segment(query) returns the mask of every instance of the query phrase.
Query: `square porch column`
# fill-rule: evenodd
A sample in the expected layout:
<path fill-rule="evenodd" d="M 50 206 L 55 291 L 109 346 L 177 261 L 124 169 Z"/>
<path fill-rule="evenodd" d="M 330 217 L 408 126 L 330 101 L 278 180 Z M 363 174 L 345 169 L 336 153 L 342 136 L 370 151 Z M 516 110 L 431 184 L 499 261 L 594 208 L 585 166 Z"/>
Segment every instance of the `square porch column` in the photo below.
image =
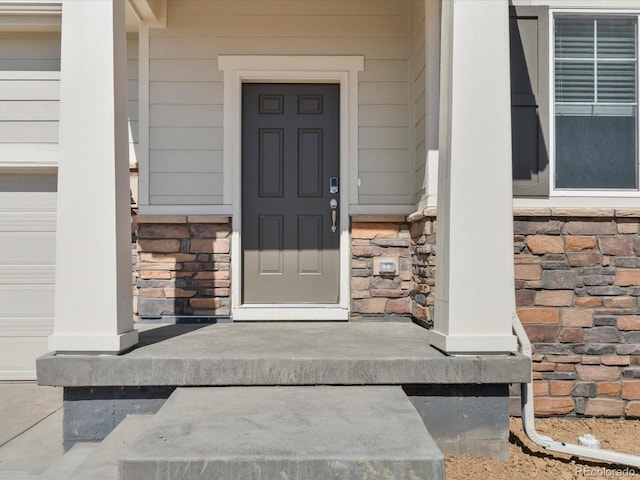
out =
<path fill-rule="evenodd" d="M 504 353 L 516 350 L 516 341 L 511 328 L 512 316 L 515 312 L 513 249 L 509 44 L 508 0 L 448 0 L 442 2 L 439 159 L 436 273 L 436 299 L 432 345 L 451 354 Z"/>
<path fill-rule="evenodd" d="M 57 229 L 56 246 L 56 283 L 54 333 L 49 338 L 49 349 L 60 352 L 89 352 L 118 353 L 137 343 L 137 333 L 133 328 L 130 247 L 130 215 L 127 107 L 125 0 L 87 1 L 63 0 L 62 27 Z"/>

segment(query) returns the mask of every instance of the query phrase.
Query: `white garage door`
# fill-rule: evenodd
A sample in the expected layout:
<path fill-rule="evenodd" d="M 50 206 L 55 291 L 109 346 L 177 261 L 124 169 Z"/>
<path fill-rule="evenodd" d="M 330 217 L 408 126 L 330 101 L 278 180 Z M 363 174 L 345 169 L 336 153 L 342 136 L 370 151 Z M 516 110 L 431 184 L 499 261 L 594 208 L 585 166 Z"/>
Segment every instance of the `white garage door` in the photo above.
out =
<path fill-rule="evenodd" d="M 47 338 L 53 331 L 55 236 L 56 178 L 55 174 L 12 174 L 0 173 L 0 380 L 22 380 L 35 378 L 35 358 L 47 351 Z"/>

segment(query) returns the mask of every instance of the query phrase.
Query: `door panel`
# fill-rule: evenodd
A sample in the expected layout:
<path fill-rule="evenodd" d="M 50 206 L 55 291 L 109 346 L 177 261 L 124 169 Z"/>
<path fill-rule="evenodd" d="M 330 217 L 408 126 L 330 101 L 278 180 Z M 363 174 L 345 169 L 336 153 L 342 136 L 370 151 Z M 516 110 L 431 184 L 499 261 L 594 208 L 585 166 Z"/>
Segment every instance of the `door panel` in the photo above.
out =
<path fill-rule="evenodd" d="M 335 304 L 339 302 L 339 228 L 333 233 L 330 203 L 331 199 L 339 200 L 339 193 L 329 194 L 330 178 L 339 176 L 339 85 L 310 84 L 243 84 L 242 227 L 243 285 L 242 300 L 243 304 Z M 335 225 L 339 225 L 339 207 Z"/>

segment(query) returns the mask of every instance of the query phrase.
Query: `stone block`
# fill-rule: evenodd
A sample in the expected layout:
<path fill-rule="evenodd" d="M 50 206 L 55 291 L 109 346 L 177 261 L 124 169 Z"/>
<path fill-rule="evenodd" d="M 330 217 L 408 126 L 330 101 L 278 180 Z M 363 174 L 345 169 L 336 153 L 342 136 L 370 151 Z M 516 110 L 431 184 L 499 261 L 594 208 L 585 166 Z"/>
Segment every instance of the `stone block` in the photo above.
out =
<path fill-rule="evenodd" d="M 566 327 L 591 327 L 593 323 L 593 310 L 591 309 L 565 308 L 561 310 L 561 324 Z"/>
<path fill-rule="evenodd" d="M 575 397 L 595 397 L 597 394 L 597 386 L 595 382 L 577 382 L 573 388 L 571 394 Z"/>
<path fill-rule="evenodd" d="M 628 418 L 639 418 L 640 416 L 640 401 L 631 401 L 633 402 L 628 402 L 625 408 L 625 416 Z"/>
<path fill-rule="evenodd" d="M 198 292 L 191 290 L 186 290 L 178 288 L 164 288 L 164 296 L 167 298 L 189 298 L 195 296 Z"/>
<path fill-rule="evenodd" d="M 640 381 L 623 381 L 622 384 L 622 398 L 626 400 L 640 400 Z"/>
<path fill-rule="evenodd" d="M 549 384 L 549 391 L 550 395 L 555 396 L 566 396 L 570 395 L 574 386 L 574 381 L 550 381 Z"/>
<path fill-rule="evenodd" d="M 194 274 L 194 280 L 227 280 L 231 277 L 229 271 L 201 271 Z"/>
<path fill-rule="evenodd" d="M 602 255 L 598 252 L 567 252 L 567 259 L 570 266 L 583 267 L 600 265 L 602 259 Z"/>
<path fill-rule="evenodd" d="M 542 235 L 531 235 L 526 237 L 525 242 L 532 254 L 540 255 L 550 253 L 564 253 L 564 243 L 562 237 L 558 236 Z"/>
<path fill-rule="evenodd" d="M 640 378 L 640 367 L 639 367 L 633 366 L 635 367 L 630 367 L 624 368 L 622 373 L 624 378 Z"/>
<path fill-rule="evenodd" d="M 616 286 L 591 286 L 585 288 L 586 294 L 594 296 L 606 296 L 623 295 L 627 294 L 627 290 L 623 288 Z"/>
<path fill-rule="evenodd" d="M 540 264 L 543 270 L 568 270 L 571 268 L 564 254 L 547 254 L 543 256 L 542 255 Z"/>
<path fill-rule="evenodd" d="M 638 234 L 640 230 L 640 223 L 633 221 L 628 222 L 626 221 L 618 221 L 618 233 L 623 234 Z"/>
<path fill-rule="evenodd" d="M 625 355 L 640 355 L 640 344 L 627 344 L 623 345 L 620 345 L 616 346 L 616 351 L 618 354 Z"/>
<path fill-rule="evenodd" d="M 632 316 L 621 316 L 617 318 L 617 329 L 624 331 L 640 331 L 640 316 L 636 315 Z"/>
<path fill-rule="evenodd" d="M 187 217 L 188 223 L 195 224 L 230 224 L 232 219 L 228 216 L 206 215 L 196 215 Z"/>
<path fill-rule="evenodd" d="M 584 341 L 587 343 L 617 343 L 620 341 L 620 337 L 616 328 L 612 327 L 593 327 L 585 330 L 584 335 Z"/>
<path fill-rule="evenodd" d="M 536 292 L 535 299 L 535 304 L 542 306 L 571 306 L 574 294 L 572 290 L 545 290 Z"/>
<path fill-rule="evenodd" d="M 602 286 L 611 285 L 614 280 L 614 276 L 608 275 L 590 275 L 582 277 L 582 281 L 585 286 Z"/>
<path fill-rule="evenodd" d="M 368 258 L 376 256 L 380 256 L 382 253 L 382 248 L 378 246 L 366 245 L 362 245 L 358 246 L 352 246 L 352 256 L 357 257 L 363 257 Z"/>
<path fill-rule="evenodd" d="M 616 233 L 616 225 L 613 220 L 605 219 L 599 220 L 582 221 L 578 220 L 565 222 L 565 223 L 562 229 L 562 233 L 570 235 L 611 235 Z"/>
<path fill-rule="evenodd" d="M 558 310 L 554 308 L 538 308 L 533 307 L 529 308 L 521 308 L 517 309 L 517 313 L 520 319 L 523 324 L 529 324 L 533 323 L 538 324 L 554 324 L 558 323 Z"/>
<path fill-rule="evenodd" d="M 532 264 L 518 264 L 514 266 L 514 274 L 516 279 L 527 280 L 539 280 L 541 277 L 541 266 Z"/>
<path fill-rule="evenodd" d="M 138 303 L 139 316 L 143 317 L 152 316 L 177 315 L 189 314 L 185 299 L 166 299 L 144 298 L 140 297 Z"/>
<path fill-rule="evenodd" d="M 576 297 L 574 300 L 574 307 L 579 308 L 596 308 L 602 306 L 602 299 L 597 297 L 592 297 L 587 296 L 583 297 Z"/>
<path fill-rule="evenodd" d="M 138 228 L 138 237 L 145 239 L 177 239 L 189 237 L 189 230 L 186 225 L 174 224 L 141 224 Z"/>
<path fill-rule="evenodd" d="M 555 342 L 559 331 L 560 327 L 556 325 L 525 324 L 524 327 L 531 342 Z"/>
<path fill-rule="evenodd" d="M 638 307 L 638 300 L 636 297 L 628 296 L 621 296 L 617 297 L 604 298 L 603 302 L 603 306 L 606 308 L 634 308 Z"/>
<path fill-rule="evenodd" d="M 549 394 L 549 381 L 540 380 L 538 381 L 533 382 L 533 388 L 534 396 L 548 396 Z"/>
<path fill-rule="evenodd" d="M 351 280 L 351 286 L 352 290 L 368 290 L 370 285 L 370 277 L 353 277 Z"/>
<path fill-rule="evenodd" d="M 573 290 L 576 285 L 576 273 L 570 270 L 566 271 L 562 270 L 552 270 L 550 271 L 544 271 L 542 275 L 543 287 L 544 289 L 555 290 Z"/>
<path fill-rule="evenodd" d="M 620 382 L 608 382 L 597 382 L 597 392 L 598 396 L 611 397 L 618 397 L 620 393 L 621 387 Z"/>
<path fill-rule="evenodd" d="M 138 239 L 137 246 L 138 244 L 138 251 L 143 252 L 172 253 L 176 253 L 180 251 L 181 242 L 176 239 Z"/>
<path fill-rule="evenodd" d="M 151 280 L 158 279 L 167 280 L 172 278 L 171 273 L 167 271 L 139 271 L 139 279 Z"/>
<path fill-rule="evenodd" d="M 629 269 L 621 268 L 617 270 L 615 277 L 615 285 L 624 286 L 635 286 L 640 285 L 640 269 Z"/>
<path fill-rule="evenodd" d="M 630 357 L 621 355 L 606 355 L 601 358 L 602 364 L 610 366 L 625 366 L 630 365 Z"/>
<path fill-rule="evenodd" d="M 352 306 L 352 311 L 355 313 L 361 313 L 368 314 L 381 313 L 379 314 L 385 313 L 387 300 L 386 298 L 372 298 L 368 299 L 361 299 L 353 300 L 351 304 Z"/>
<path fill-rule="evenodd" d="M 205 239 L 226 238 L 229 236 L 230 232 L 229 226 L 225 224 L 189 224 L 189 229 L 191 236 L 197 239 Z"/>
<path fill-rule="evenodd" d="M 519 306 L 531 306 L 534 304 L 534 300 L 536 295 L 536 292 L 532 290 L 521 290 L 523 289 L 515 291 L 516 305 Z"/>
<path fill-rule="evenodd" d="M 565 248 L 567 252 L 577 252 L 594 249 L 597 245 L 596 241 L 596 237 L 592 236 L 565 236 Z"/>
<path fill-rule="evenodd" d="M 195 253 L 205 253 L 228 254 L 230 251 L 230 240 L 227 238 L 220 238 L 216 239 L 192 239 L 190 243 L 190 252 Z"/>
<path fill-rule="evenodd" d="M 617 317 L 616 316 L 608 315 L 594 315 L 593 320 L 593 326 L 597 327 L 602 326 L 615 326 L 617 321 Z"/>
<path fill-rule="evenodd" d="M 640 257 L 633 256 L 631 257 L 617 257 L 612 259 L 612 264 L 617 267 L 630 268 L 640 268 Z"/>
<path fill-rule="evenodd" d="M 585 415 L 590 416 L 619 417 L 624 415 L 625 402 L 620 400 L 595 398 L 587 400 L 585 411 Z"/>
<path fill-rule="evenodd" d="M 391 237 L 395 236 L 398 230 L 398 225 L 394 223 L 374 223 L 358 222 L 352 224 L 351 234 L 352 238 L 365 239 L 369 239 L 385 237 Z"/>
<path fill-rule="evenodd" d="M 640 331 L 633 331 L 629 332 L 625 332 L 621 334 L 622 340 L 623 343 L 627 343 L 631 344 L 636 343 L 640 343 Z"/>
<path fill-rule="evenodd" d="M 190 305 L 195 309 L 215 309 L 220 307 L 221 303 L 220 299 L 216 298 L 191 298 L 189 301 Z"/>
<path fill-rule="evenodd" d="M 387 302 L 386 309 L 386 313 L 391 314 L 406 314 L 410 313 L 411 309 L 411 301 L 409 297 L 403 298 L 391 299 Z"/>
<path fill-rule="evenodd" d="M 600 249 L 603 254 L 615 256 L 628 256 L 633 254 L 631 239 L 629 236 L 617 235 L 611 236 L 598 236 L 598 242 Z"/>
<path fill-rule="evenodd" d="M 539 397 L 535 399 L 534 406 L 535 415 L 545 416 L 556 415 L 564 415 L 572 412 L 575 407 L 574 401 L 572 398 L 560 397 Z"/>
<path fill-rule="evenodd" d="M 616 353 L 616 346 L 607 344 L 592 343 L 585 346 L 583 353 L 590 355 L 608 355 Z M 598 363 L 601 363 L 600 358 Z"/>
<path fill-rule="evenodd" d="M 616 367 L 608 366 L 577 365 L 576 365 L 576 369 L 579 379 L 587 381 L 609 381 L 618 380 L 620 377 L 620 369 Z"/>
<path fill-rule="evenodd" d="M 542 362 L 544 363 L 534 363 L 532 366 L 533 371 L 540 372 L 544 372 L 555 371 L 555 364 L 547 362 Z"/>
<path fill-rule="evenodd" d="M 187 217 L 183 216 L 173 215 L 162 216 L 158 215 L 137 215 L 135 218 L 135 222 L 140 225 L 141 224 L 182 224 L 187 223 Z"/>
<path fill-rule="evenodd" d="M 581 357 L 581 363 L 584 365 L 600 365 L 601 361 L 599 356 L 592 356 L 588 355 L 590 356 L 585 356 Z"/>
<path fill-rule="evenodd" d="M 514 220 L 514 233 L 522 235 L 547 234 L 558 234 L 561 232 L 562 222 L 557 220 L 550 219 L 545 221 L 543 220 L 539 221 L 519 220 Z"/>
<path fill-rule="evenodd" d="M 561 330 L 560 335 L 558 340 L 562 343 L 571 343 L 573 344 L 578 343 L 582 343 L 584 340 L 584 330 L 581 328 L 566 328 Z"/>
<path fill-rule="evenodd" d="M 139 290 L 138 295 L 141 298 L 164 298 L 165 296 L 164 289 L 162 288 L 145 288 Z"/>

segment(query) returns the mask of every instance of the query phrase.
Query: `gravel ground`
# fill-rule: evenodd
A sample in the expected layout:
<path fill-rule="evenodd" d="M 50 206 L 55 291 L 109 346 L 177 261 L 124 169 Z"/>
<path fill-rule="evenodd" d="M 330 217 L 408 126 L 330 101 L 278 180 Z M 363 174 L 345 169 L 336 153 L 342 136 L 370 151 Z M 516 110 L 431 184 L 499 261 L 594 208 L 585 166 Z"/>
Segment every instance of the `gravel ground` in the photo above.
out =
<path fill-rule="evenodd" d="M 503 462 L 476 458 L 463 455 L 446 456 L 447 480 L 478 479 L 507 480 L 531 479 L 546 480 L 566 480 L 590 478 L 640 478 L 640 469 L 584 459 L 547 451 L 536 445 L 527 438 L 522 429 L 520 419 L 512 418 L 509 448 L 509 461 Z M 590 433 L 600 440 L 602 448 L 640 456 L 640 420 L 571 419 L 546 418 L 536 420 L 536 428 L 539 433 L 547 435 L 556 440 L 577 444 L 579 436 Z"/>

